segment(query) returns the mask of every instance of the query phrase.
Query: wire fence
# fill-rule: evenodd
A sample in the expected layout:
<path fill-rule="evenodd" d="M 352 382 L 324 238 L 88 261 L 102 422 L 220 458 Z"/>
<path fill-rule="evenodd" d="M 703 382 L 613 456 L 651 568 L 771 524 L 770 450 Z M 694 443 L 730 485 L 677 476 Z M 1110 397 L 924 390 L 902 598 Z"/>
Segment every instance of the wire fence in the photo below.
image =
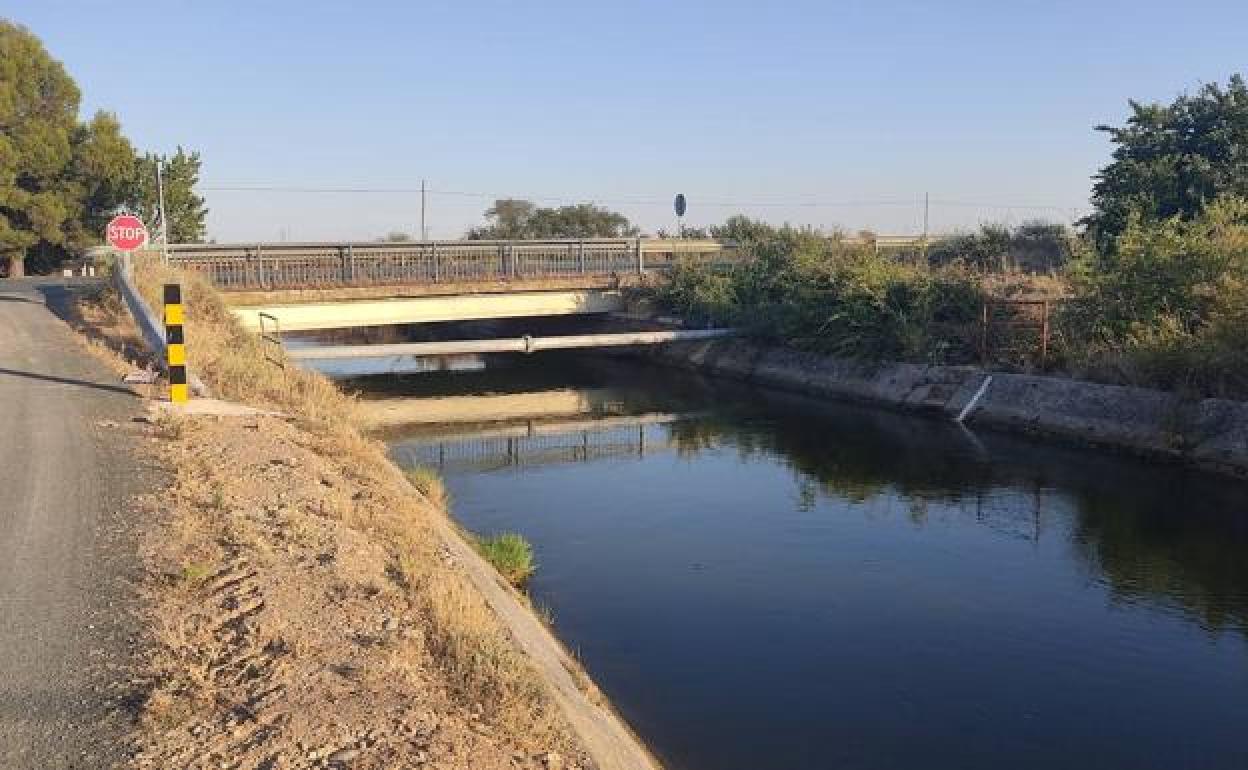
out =
<path fill-rule="evenodd" d="M 396 450 L 396 458 L 403 467 L 425 466 L 445 472 L 501 470 L 506 468 L 592 461 L 605 458 L 644 457 L 647 451 L 666 449 L 670 444 L 665 432 L 657 433 L 640 424 L 600 430 L 585 430 L 526 436 L 472 438 L 409 444 Z"/>

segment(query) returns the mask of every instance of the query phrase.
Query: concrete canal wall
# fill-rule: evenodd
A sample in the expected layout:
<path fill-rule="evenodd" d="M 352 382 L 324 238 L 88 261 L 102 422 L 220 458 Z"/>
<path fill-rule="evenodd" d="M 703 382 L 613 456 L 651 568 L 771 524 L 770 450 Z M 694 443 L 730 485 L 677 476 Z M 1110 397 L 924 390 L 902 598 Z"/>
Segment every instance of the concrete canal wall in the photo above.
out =
<path fill-rule="evenodd" d="M 1152 389 L 1100 384 L 1063 378 L 987 372 L 976 367 L 864 362 L 753 344 L 742 340 L 727 339 L 663 345 L 651 352 L 652 358 L 665 364 L 709 372 L 767 386 L 811 394 L 957 418 L 965 412 L 963 422 L 1050 437 L 1194 465 L 1212 471 L 1248 478 L 1248 403 L 1219 399 L 1194 399 Z"/>

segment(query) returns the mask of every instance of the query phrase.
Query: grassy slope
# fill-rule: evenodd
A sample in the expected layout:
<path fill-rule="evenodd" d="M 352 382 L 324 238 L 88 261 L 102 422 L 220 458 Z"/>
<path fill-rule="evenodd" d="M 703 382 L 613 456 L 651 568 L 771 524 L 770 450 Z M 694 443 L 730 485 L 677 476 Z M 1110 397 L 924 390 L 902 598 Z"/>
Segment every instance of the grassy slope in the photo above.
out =
<path fill-rule="evenodd" d="M 350 509 L 341 512 L 346 522 L 384 544 L 415 603 L 422 607 L 432 627 L 427 629 L 430 646 L 450 686 L 472 702 L 480 702 L 493 712 L 498 724 L 529 740 L 538 737 L 551 744 L 567 744 L 567 731 L 536 672 L 517 651 L 482 598 L 461 574 L 444 566 L 436 536 L 424 522 L 431 516 L 442 516 L 440 494 L 431 486 L 427 500 L 417 496 L 390 462 L 382 443 L 363 437 L 355 420 L 355 402 L 322 376 L 289 364 L 280 367 L 268 361 L 256 336 L 243 331 L 218 294 L 203 278 L 144 260 L 136 266 L 136 280 L 142 294 L 153 307 L 160 307 L 161 287 L 166 282 L 182 283 L 189 365 L 218 397 L 259 407 L 276 409 L 294 417 L 297 426 L 310 436 L 309 445 L 321 456 L 333 459 L 365 487 L 380 487 L 400 503 L 383 514 L 371 509 L 363 519 Z"/>

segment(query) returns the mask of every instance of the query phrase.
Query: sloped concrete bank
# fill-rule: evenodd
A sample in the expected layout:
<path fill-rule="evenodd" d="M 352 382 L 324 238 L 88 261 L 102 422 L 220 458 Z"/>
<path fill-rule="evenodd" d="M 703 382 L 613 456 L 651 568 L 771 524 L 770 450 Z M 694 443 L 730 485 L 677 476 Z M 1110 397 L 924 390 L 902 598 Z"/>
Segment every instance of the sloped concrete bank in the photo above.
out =
<path fill-rule="evenodd" d="M 1101 384 L 1055 377 L 986 372 L 977 367 L 865 362 L 754 344 L 736 339 L 668 344 L 649 352 L 653 359 L 664 364 L 703 371 L 780 389 L 956 418 L 964 412 L 966 423 L 1050 437 L 1194 466 L 1220 473 L 1248 478 L 1248 403 L 1219 399 L 1193 399 L 1158 390 Z"/>

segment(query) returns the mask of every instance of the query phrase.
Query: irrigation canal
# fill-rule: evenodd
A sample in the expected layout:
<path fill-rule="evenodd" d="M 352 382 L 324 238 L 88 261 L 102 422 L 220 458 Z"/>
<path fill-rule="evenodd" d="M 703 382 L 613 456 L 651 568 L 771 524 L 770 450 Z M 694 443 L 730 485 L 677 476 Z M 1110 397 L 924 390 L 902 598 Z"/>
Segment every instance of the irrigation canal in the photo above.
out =
<path fill-rule="evenodd" d="M 952 424 L 768 392 L 616 359 L 549 353 L 531 357 L 460 358 L 440 372 L 353 379 L 399 464 L 434 466 L 445 475 L 459 522 L 477 533 L 520 532 L 533 543 L 539 566 L 528 590 L 616 706 L 670 768 L 688 770 L 779 768 L 1248 768 L 1248 486 L 1195 473 L 990 433 L 970 433 Z"/>

